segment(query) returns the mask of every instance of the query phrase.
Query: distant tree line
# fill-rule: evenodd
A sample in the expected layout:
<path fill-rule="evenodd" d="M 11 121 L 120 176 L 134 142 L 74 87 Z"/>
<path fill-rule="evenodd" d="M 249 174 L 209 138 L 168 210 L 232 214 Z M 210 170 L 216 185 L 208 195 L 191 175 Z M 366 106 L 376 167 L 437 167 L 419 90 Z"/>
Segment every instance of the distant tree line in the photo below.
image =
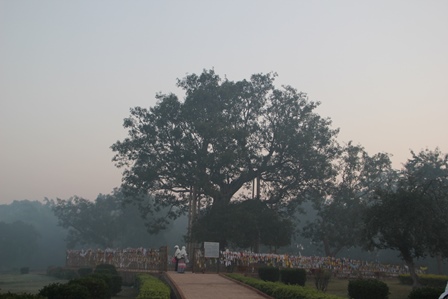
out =
<path fill-rule="evenodd" d="M 156 248 L 180 241 L 185 233 L 186 221 L 185 217 L 181 217 L 164 230 L 157 234 L 150 234 L 146 228 L 138 210 L 131 205 L 127 206 L 122 202 L 123 198 L 119 191 L 115 190 L 109 195 L 98 195 L 97 200 L 91 201 L 76 197 L 65 200 L 48 200 L 44 202 L 24 200 L 5 205 L 0 205 L 0 272 L 25 267 L 36 270 L 44 270 L 50 266 L 65 266 L 66 249 L 75 248 L 122 248 L 135 247 Z"/>

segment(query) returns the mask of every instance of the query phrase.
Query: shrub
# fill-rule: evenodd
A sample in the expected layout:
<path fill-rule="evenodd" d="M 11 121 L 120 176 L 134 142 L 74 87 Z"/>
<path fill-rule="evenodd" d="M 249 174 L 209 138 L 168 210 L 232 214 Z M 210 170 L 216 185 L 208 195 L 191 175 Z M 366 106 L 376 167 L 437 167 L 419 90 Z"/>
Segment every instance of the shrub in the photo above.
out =
<path fill-rule="evenodd" d="M 91 298 L 88 289 L 84 286 L 77 284 L 69 284 L 53 283 L 44 287 L 40 290 L 38 294 L 48 299 L 87 299 Z"/>
<path fill-rule="evenodd" d="M 304 286 L 306 282 L 306 271 L 303 269 L 292 269 L 288 268 L 290 269 L 284 269 L 280 270 L 280 278 L 283 283 L 288 284 L 299 285 Z"/>
<path fill-rule="evenodd" d="M 114 296 L 121 292 L 122 281 L 122 277 L 118 275 L 114 275 L 101 273 L 95 273 L 89 276 L 94 277 L 100 279 L 104 281 L 108 287 L 109 293 L 113 296 Z"/>
<path fill-rule="evenodd" d="M 306 299 L 341 299 L 342 297 L 326 294 L 312 288 L 295 285 L 288 285 L 278 282 L 263 281 L 252 277 L 248 277 L 238 274 L 226 274 L 226 276 L 239 281 L 252 287 L 257 289 L 262 292 L 268 295 L 277 299 L 299 299 L 297 298 Z"/>
<path fill-rule="evenodd" d="M 408 299 L 435 299 L 439 297 L 444 291 L 444 289 L 442 288 L 423 287 L 412 290 L 408 297 Z"/>
<path fill-rule="evenodd" d="M 412 285 L 413 283 L 411 276 L 408 274 L 400 274 L 398 277 L 399 280 L 401 284 L 408 285 Z"/>
<path fill-rule="evenodd" d="M 87 276 L 93 273 L 93 269 L 89 267 L 87 268 L 80 268 L 78 269 L 78 273 L 79 277 L 82 277 Z"/>
<path fill-rule="evenodd" d="M 39 295 L 30 294 L 26 293 L 21 294 L 17 294 L 9 292 L 8 293 L 0 294 L 0 299 L 44 299 L 46 298 Z"/>
<path fill-rule="evenodd" d="M 110 289 L 106 282 L 102 279 L 98 277 L 94 277 L 93 275 L 89 276 L 88 276 L 75 279 L 72 280 L 67 284 L 72 285 L 80 285 L 86 287 L 90 295 L 89 298 L 94 299 L 107 299 L 111 297 Z"/>
<path fill-rule="evenodd" d="M 98 265 L 97 265 L 94 271 L 94 273 L 104 273 L 118 275 L 118 273 L 115 266 L 110 264 L 100 264 Z"/>
<path fill-rule="evenodd" d="M 139 295 L 138 293 L 137 299 L 170 299 L 171 291 L 168 285 L 167 285 L 159 279 L 155 277 L 148 274 L 141 274 L 137 276 L 137 284 L 139 291 Z"/>
<path fill-rule="evenodd" d="M 375 279 L 359 279 L 350 281 L 349 280 L 348 289 L 349 298 L 356 299 L 388 299 L 389 292 L 389 288 L 386 283 Z"/>
<path fill-rule="evenodd" d="M 20 268 L 20 274 L 28 274 L 29 272 L 29 267 L 24 267 Z"/>
<path fill-rule="evenodd" d="M 72 269 L 59 267 L 51 267 L 47 268 L 47 275 L 61 279 L 66 279 L 68 280 L 73 279 L 78 277 L 78 275 L 76 271 Z"/>
<path fill-rule="evenodd" d="M 420 274 L 422 275 L 418 275 L 419 281 L 422 286 L 424 286 L 436 288 L 445 288 L 446 284 L 447 284 L 448 276 L 444 275 L 426 274 Z M 400 283 L 407 285 L 411 285 L 414 283 L 413 282 L 409 274 L 401 274 L 403 275 L 399 275 L 399 279 Z"/>
<path fill-rule="evenodd" d="M 279 281 L 280 275 L 280 271 L 278 268 L 274 267 L 268 267 L 270 266 L 266 267 L 260 267 L 258 270 L 258 274 L 261 280 L 268 281 L 274 282 Z"/>
<path fill-rule="evenodd" d="M 435 288 L 442 288 L 444 289 L 447 283 L 448 277 L 448 276 L 444 275 L 426 274 L 422 274 L 424 275 L 419 275 L 419 282 L 424 286 Z"/>
<path fill-rule="evenodd" d="M 331 271 L 325 269 L 319 268 L 321 269 L 316 269 L 316 271 L 314 273 L 314 280 L 316 289 L 320 291 L 326 292 L 327 288 L 331 278 Z"/>
<path fill-rule="evenodd" d="M 102 275 L 102 277 L 108 285 L 112 296 L 117 295 L 122 289 L 122 278 L 118 273 L 115 267 L 115 266 L 108 264 L 101 264 L 96 267 L 94 271 L 94 275 Z"/>

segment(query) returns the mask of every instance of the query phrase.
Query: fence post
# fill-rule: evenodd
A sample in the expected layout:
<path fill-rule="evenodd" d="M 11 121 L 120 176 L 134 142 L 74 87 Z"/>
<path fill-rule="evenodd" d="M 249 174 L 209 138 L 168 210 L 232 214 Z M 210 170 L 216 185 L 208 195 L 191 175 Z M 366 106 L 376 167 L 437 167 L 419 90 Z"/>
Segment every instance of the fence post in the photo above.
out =
<path fill-rule="evenodd" d="M 161 271 L 167 272 L 168 266 L 168 248 L 167 246 L 163 246 L 158 250 L 160 250 L 159 263 L 160 267 L 159 265 L 160 272 Z"/>

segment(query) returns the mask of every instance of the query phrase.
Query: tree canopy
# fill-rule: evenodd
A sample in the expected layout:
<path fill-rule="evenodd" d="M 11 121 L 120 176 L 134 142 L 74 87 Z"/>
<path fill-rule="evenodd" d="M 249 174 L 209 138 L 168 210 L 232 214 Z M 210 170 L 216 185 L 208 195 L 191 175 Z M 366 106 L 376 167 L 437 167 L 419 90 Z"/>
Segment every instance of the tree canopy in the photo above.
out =
<path fill-rule="evenodd" d="M 162 234 L 150 235 L 150 230 L 146 228 L 147 224 L 158 219 L 164 219 L 164 211 L 152 214 L 146 210 L 142 210 L 130 203 L 128 198 L 122 193 L 120 189 L 116 189 L 109 195 L 99 194 L 94 202 L 77 196 L 74 196 L 66 200 L 61 199 L 51 200 L 46 200 L 57 218 L 60 226 L 68 229 L 67 244 L 68 248 L 72 248 L 80 245 L 95 245 L 103 248 L 128 247 L 136 247 L 147 246 L 149 247 L 160 246 L 167 243 L 166 237 Z M 150 202 L 151 198 L 147 198 L 141 201 L 142 204 Z"/>
<path fill-rule="evenodd" d="M 353 145 L 350 141 L 346 146 L 342 147 L 339 155 L 334 161 L 334 167 L 335 171 L 333 177 L 322 183 L 317 196 L 312 198 L 313 205 L 316 211 L 316 217 L 303 228 L 302 235 L 310 239 L 314 242 L 322 244 L 326 256 L 335 256 L 343 249 L 361 245 L 363 221 L 362 215 L 374 192 L 380 187 L 386 186 L 392 178 L 391 162 L 387 154 L 381 153 L 370 156 L 361 145 Z"/>
<path fill-rule="evenodd" d="M 448 211 L 448 155 L 444 155 L 437 149 L 433 151 L 425 150 L 417 154 L 412 151 L 412 158 L 407 161 L 395 185 L 385 189 L 378 190 L 376 202 L 370 206 L 365 215 L 365 235 L 371 247 L 397 250 L 409 268 L 415 286 L 419 285 L 414 266 L 414 260 L 422 257 L 439 255 L 443 257 L 448 257 L 448 221 L 446 216 Z"/>
<path fill-rule="evenodd" d="M 278 213 L 272 209 L 264 202 L 257 199 L 252 199 L 244 201 L 233 201 L 228 206 L 217 209 L 203 211 L 201 217 L 195 222 L 193 230 L 193 238 L 196 240 L 205 240 L 219 242 L 222 249 L 227 248 L 249 249 L 255 252 L 259 252 L 260 245 L 269 246 L 271 252 L 276 251 L 277 248 L 289 245 L 294 232 L 293 223 L 288 219 L 283 217 Z"/>
<path fill-rule="evenodd" d="M 331 175 L 331 161 L 337 150 L 335 139 L 338 131 L 330 128 L 331 121 L 318 115 L 315 110 L 319 103 L 310 101 L 306 94 L 288 86 L 274 87 L 275 74 L 253 74 L 249 80 L 233 81 L 221 78 L 212 70 L 205 70 L 200 74 L 191 74 L 177 81 L 177 85 L 186 93 L 182 101 L 174 94 L 157 94 L 157 105 L 148 109 L 139 107 L 132 108 L 130 117 L 125 119 L 124 126 L 128 131 L 128 137 L 113 144 L 111 148 L 116 153 L 113 159 L 118 167 L 123 168 L 123 190 L 135 194 L 150 194 L 155 198 L 154 205 L 175 207 L 170 215 L 174 218 L 185 210 L 191 193 L 213 207 L 225 206 L 234 198 L 244 198 L 253 180 L 259 178 L 261 182 L 261 198 L 273 205 L 281 205 L 294 202 L 321 179 Z"/>

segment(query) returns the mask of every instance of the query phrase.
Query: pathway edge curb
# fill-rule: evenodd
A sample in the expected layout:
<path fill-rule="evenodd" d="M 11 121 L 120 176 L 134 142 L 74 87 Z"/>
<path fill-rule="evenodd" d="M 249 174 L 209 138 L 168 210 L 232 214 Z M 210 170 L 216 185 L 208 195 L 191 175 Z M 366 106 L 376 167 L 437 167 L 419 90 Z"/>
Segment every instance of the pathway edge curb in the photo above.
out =
<path fill-rule="evenodd" d="M 184 299 L 186 298 L 182 291 L 179 287 L 175 281 L 173 281 L 167 271 L 165 271 L 164 270 L 163 275 L 166 279 L 173 289 L 173 290 L 176 294 L 176 297 L 178 297 L 178 299 Z M 178 295 L 180 296 L 177 296 Z"/>
<path fill-rule="evenodd" d="M 239 281 L 229 277 L 224 274 L 219 273 L 220 276 L 233 282 L 237 283 L 237 284 L 247 288 L 253 291 L 267 299 L 275 299 L 275 298 L 268 295 L 253 287 L 249 285 L 243 283 Z"/>

